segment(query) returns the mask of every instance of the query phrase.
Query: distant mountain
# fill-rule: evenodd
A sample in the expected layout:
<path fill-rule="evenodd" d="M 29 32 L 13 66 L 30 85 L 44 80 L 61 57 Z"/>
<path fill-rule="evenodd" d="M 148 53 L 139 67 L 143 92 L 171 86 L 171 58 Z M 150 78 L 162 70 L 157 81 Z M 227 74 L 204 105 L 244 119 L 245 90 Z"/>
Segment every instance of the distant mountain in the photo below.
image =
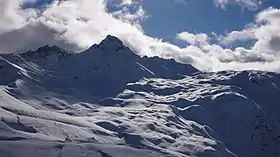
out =
<path fill-rule="evenodd" d="M 63 49 L 56 46 L 52 46 L 46 45 L 42 47 L 41 47 L 34 51 L 29 51 L 25 53 L 20 54 L 23 58 L 31 60 L 36 60 L 48 58 L 51 58 L 58 61 L 65 57 L 72 55 L 73 55 L 73 52 L 69 52 L 69 51 Z"/>
<path fill-rule="evenodd" d="M 17 55 L 0 55 L 0 156 L 6 157 L 53 156 L 81 156 L 112 157 L 135 156 L 155 157 L 159 156 L 174 157 L 274 157 L 280 156 L 280 117 L 278 113 L 280 97 L 280 74 L 257 71 L 227 71 L 212 73 L 201 72 L 190 65 L 178 63 L 174 60 L 167 60 L 157 57 L 141 57 L 134 53 L 116 37 L 108 35 L 101 43 L 94 45 L 84 52 L 75 54 L 55 46 L 45 46 L 38 49 Z"/>

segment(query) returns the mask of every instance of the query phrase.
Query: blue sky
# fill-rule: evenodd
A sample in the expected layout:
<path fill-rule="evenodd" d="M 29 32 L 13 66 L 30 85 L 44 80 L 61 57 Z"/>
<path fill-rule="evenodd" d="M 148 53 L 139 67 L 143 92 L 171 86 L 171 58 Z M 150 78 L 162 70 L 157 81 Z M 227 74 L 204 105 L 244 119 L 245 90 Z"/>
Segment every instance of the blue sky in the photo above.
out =
<path fill-rule="evenodd" d="M 147 1 L 144 4 L 144 5 L 151 17 L 143 22 L 143 27 L 146 32 L 151 35 L 157 37 L 162 38 L 171 42 L 174 42 L 174 34 L 184 31 L 195 33 L 205 33 L 210 34 L 214 32 L 218 34 L 222 34 L 226 32 L 238 29 L 242 29 L 245 25 L 252 21 L 254 17 L 252 12 L 247 10 L 241 11 L 241 8 L 237 6 L 230 6 L 227 10 L 219 9 L 214 5 L 212 1 L 198 0 L 190 0 L 185 4 L 179 3 L 175 3 L 171 0 L 154 0 L 157 1 L 161 1 L 161 5 L 157 5 L 158 3 Z"/>
<path fill-rule="evenodd" d="M 272 71 L 280 72 L 280 0 L 59 0 L 0 0 L 0 10 L 3 10 L 4 14 L 0 14 L 0 53 L 7 53 L 22 52 L 45 45 L 55 45 L 78 53 L 88 48 L 92 45 L 100 42 L 109 34 L 116 36 L 122 40 L 132 51 L 142 56 L 158 56 L 164 58 L 173 58 L 179 62 L 190 64 L 203 71 L 238 70 L 246 70 L 250 69 Z"/>
<path fill-rule="evenodd" d="M 189 0 L 184 3 L 174 3 L 174 0 L 144 0 L 143 6 L 150 16 L 150 17 L 142 22 L 142 26 L 147 34 L 151 36 L 161 38 L 175 44 L 180 44 L 177 40 L 174 39 L 174 34 L 184 31 L 195 33 L 203 33 L 210 34 L 213 32 L 217 34 L 225 34 L 232 31 L 237 30 L 241 30 L 247 25 L 254 22 L 255 16 L 256 13 L 265 8 L 272 6 L 278 8 L 280 7 L 280 0 L 269 0 L 265 1 L 259 9 L 253 10 L 247 9 L 237 5 L 230 5 L 225 9 L 218 8 L 215 6 L 213 1 L 207 0 Z"/>
<path fill-rule="evenodd" d="M 148 18 L 147 18 L 141 22 L 141 25 L 146 34 L 153 37 L 160 38 L 173 44 L 177 45 L 182 46 L 182 42 L 177 40 L 174 37 L 177 33 L 185 31 L 193 33 L 205 33 L 209 35 L 213 33 L 220 35 L 236 30 L 241 30 L 247 25 L 253 22 L 255 18 L 255 14 L 264 9 L 272 6 L 276 8 L 280 7 L 280 0 L 268 0 L 264 1 L 262 5 L 257 9 L 248 9 L 238 5 L 229 5 L 223 9 L 216 6 L 213 1 L 209 0 L 187 0 L 183 2 L 174 2 L 174 0 L 143 0 L 142 4 L 144 9 L 148 13 Z M 109 0 L 108 7 L 109 12 L 114 11 L 117 9 L 116 5 L 119 4 L 120 0 Z M 38 7 L 49 3 L 53 0 L 40 0 L 35 4 L 27 4 L 28 7 Z"/>

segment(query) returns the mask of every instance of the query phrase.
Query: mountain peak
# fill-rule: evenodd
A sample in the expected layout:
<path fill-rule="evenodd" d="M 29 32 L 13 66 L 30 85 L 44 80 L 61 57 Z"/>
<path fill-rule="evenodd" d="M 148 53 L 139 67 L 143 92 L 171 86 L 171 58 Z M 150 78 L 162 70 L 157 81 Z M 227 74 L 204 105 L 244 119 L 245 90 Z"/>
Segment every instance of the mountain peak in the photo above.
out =
<path fill-rule="evenodd" d="M 68 56 L 72 54 L 72 53 L 66 50 L 54 45 L 46 45 L 44 46 L 43 46 L 34 51 L 31 50 L 25 53 L 21 54 L 22 57 L 31 59 L 32 58 L 36 59 L 41 58 L 45 58 L 51 56 L 55 56 L 59 57 L 64 56 Z"/>
<path fill-rule="evenodd" d="M 64 51 L 63 49 L 57 46 L 53 45 L 46 45 L 44 46 L 43 46 L 37 49 L 36 51 L 42 51 L 40 52 L 46 51 L 61 52 L 61 50 Z"/>
<path fill-rule="evenodd" d="M 120 39 L 116 37 L 111 35 L 107 35 L 105 39 L 101 41 L 99 45 L 97 46 L 100 48 L 105 49 L 103 48 L 108 49 L 115 49 L 119 50 L 120 49 L 124 49 L 125 47 L 123 43 Z"/>
<path fill-rule="evenodd" d="M 107 37 L 100 43 L 105 42 L 112 42 L 121 43 L 122 44 L 123 43 L 118 37 L 110 35 L 105 36 Z"/>

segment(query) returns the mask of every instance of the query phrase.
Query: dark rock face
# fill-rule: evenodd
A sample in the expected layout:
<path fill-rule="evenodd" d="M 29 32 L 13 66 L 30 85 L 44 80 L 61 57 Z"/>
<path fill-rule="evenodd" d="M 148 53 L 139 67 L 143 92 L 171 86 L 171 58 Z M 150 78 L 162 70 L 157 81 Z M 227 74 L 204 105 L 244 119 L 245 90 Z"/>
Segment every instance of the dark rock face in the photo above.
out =
<path fill-rule="evenodd" d="M 42 47 L 41 47 L 34 51 L 29 51 L 25 53 L 19 55 L 25 59 L 30 60 L 37 60 L 46 58 L 51 57 L 56 58 L 56 60 L 60 60 L 65 57 L 72 55 L 73 53 L 70 52 L 56 46 L 52 46 L 46 45 Z"/>

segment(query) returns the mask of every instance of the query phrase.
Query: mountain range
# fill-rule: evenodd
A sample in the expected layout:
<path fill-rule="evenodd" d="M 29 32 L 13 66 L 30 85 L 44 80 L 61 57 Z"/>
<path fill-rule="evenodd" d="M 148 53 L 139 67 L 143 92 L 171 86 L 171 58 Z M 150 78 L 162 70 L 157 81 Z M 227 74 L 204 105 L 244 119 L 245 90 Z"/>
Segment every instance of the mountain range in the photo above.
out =
<path fill-rule="evenodd" d="M 64 50 L 56 46 L 45 46 L 38 49 L 19 54 L 0 54 L 0 157 L 28 157 L 33 156 L 46 157 L 199 157 L 280 157 L 280 105 L 280 74 L 260 71 L 235 71 L 203 72 L 188 64 L 179 63 L 172 59 L 167 60 L 157 57 L 140 57 L 123 44 L 117 37 L 109 35 L 100 43 L 95 44 L 85 51 L 80 53 L 75 53 Z"/>

